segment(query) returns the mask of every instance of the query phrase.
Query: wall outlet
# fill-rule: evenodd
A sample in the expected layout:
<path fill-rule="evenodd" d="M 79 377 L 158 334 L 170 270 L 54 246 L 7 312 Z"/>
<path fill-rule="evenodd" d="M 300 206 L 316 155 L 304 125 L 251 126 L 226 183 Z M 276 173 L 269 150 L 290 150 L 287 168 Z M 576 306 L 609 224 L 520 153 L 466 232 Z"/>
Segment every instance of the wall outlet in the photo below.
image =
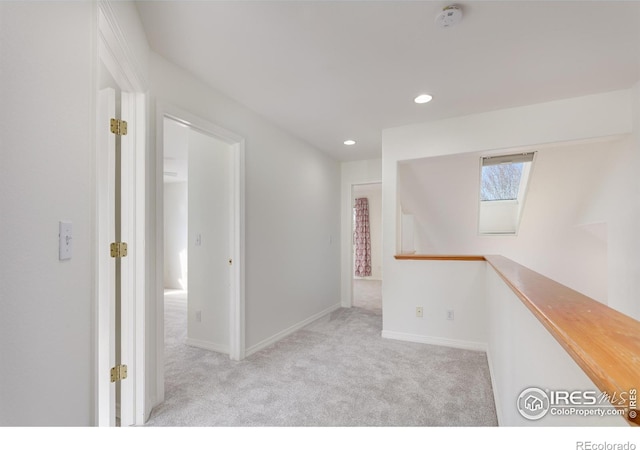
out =
<path fill-rule="evenodd" d="M 196 235 L 195 242 L 195 246 L 201 246 L 202 244 L 202 238 L 200 233 L 197 233 Z"/>
<path fill-rule="evenodd" d="M 423 316 L 423 307 L 416 307 L 416 317 L 422 318 Z"/>
<path fill-rule="evenodd" d="M 454 319 L 454 310 L 447 310 L 446 316 L 447 320 L 449 320 L 453 321 Z"/>
<path fill-rule="evenodd" d="M 200 311 L 196 311 L 195 316 L 197 322 L 201 322 L 202 320 L 202 312 Z"/>

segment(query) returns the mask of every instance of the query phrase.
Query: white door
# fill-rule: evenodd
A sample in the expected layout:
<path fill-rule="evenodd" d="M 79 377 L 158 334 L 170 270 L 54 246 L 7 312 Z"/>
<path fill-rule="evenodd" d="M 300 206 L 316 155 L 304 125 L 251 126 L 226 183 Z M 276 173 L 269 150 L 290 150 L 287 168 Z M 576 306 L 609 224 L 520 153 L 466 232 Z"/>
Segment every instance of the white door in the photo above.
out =
<path fill-rule="evenodd" d="M 121 426 L 134 425 L 134 399 L 132 370 L 128 370 L 126 379 L 113 381 L 113 374 L 117 374 L 118 379 L 125 371 L 112 372 L 113 368 L 124 365 L 133 369 L 133 321 L 132 308 L 133 302 L 130 258 L 112 256 L 111 243 L 131 242 L 129 222 L 131 218 L 131 197 L 133 170 L 129 154 L 132 148 L 127 136 L 113 130 L 112 119 L 120 119 L 116 106 L 118 93 L 112 88 L 104 88 L 98 94 L 97 131 L 96 135 L 98 148 L 96 165 L 98 186 L 98 234 L 97 238 L 98 276 L 98 425 L 103 426 L 115 426 L 119 417 Z M 123 112 L 128 110 L 129 96 L 122 95 L 121 104 Z"/>
<path fill-rule="evenodd" d="M 232 146 L 223 141 L 189 128 L 188 141 L 188 233 L 189 237 L 188 246 L 189 285 L 188 304 L 188 340 L 190 344 L 229 354 L 230 340 L 230 287 L 232 244 L 232 207 L 231 200 Z"/>

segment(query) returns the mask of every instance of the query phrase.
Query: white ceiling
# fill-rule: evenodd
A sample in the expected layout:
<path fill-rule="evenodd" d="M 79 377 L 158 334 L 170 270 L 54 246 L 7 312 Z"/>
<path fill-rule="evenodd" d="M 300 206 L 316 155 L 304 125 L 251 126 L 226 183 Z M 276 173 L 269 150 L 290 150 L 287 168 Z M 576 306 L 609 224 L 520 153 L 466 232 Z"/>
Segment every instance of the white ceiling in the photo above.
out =
<path fill-rule="evenodd" d="M 436 27 L 434 18 L 449 1 L 266 1 L 164 1 L 138 2 L 138 8 L 151 48 L 171 61 L 295 135 L 342 161 L 381 157 L 381 132 L 384 128 L 630 87 L 640 79 L 640 1 L 463 1 L 464 18 L 458 26 L 446 29 Z M 433 102 L 416 106 L 412 98 L 423 92 L 434 95 Z M 346 139 L 356 139 L 357 145 L 346 148 L 342 143 Z"/>

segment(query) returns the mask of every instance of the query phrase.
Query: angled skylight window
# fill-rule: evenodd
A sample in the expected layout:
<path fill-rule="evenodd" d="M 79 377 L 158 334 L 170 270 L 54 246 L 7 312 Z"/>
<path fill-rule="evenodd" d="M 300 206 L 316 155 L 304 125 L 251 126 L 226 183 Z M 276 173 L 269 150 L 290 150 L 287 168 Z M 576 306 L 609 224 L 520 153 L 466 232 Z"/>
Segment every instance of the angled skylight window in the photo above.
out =
<path fill-rule="evenodd" d="M 517 233 L 520 219 L 522 213 L 528 180 L 535 154 L 532 152 L 509 155 L 481 157 L 480 198 L 479 230 L 480 234 L 496 234 L 513 235 Z"/>

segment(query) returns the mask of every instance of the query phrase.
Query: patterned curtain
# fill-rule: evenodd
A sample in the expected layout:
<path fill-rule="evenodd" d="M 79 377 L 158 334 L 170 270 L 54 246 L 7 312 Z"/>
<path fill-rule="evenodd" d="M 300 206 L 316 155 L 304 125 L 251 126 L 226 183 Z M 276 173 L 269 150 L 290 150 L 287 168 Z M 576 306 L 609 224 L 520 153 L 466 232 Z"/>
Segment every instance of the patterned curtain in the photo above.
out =
<path fill-rule="evenodd" d="M 362 277 L 371 276 L 371 241 L 370 232 L 369 207 L 367 198 L 358 198 L 355 202 L 355 228 L 354 232 L 355 252 L 355 276 Z"/>

